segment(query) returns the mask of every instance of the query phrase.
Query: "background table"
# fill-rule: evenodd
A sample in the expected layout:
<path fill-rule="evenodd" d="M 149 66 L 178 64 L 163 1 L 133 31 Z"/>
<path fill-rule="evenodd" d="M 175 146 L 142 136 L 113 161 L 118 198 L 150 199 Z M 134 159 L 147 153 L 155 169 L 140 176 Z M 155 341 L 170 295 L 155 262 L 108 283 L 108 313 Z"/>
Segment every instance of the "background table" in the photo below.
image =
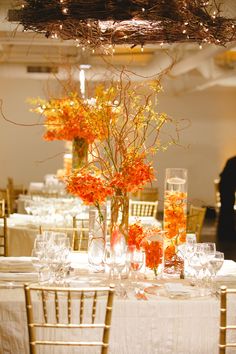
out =
<path fill-rule="evenodd" d="M 51 216 L 41 218 L 40 221 L 36 221 L 35 217 L 31 215 L 21 214 L 15 214 L 11 215 L 7 222 L 8 226 L 8 256 L 30 256 L 33 248 L 35 237 L 39 233 L 39 229 L 40 225 L 47 227 L 72 227 L 72 217 L 67 218 L 66 224 L 62 216 L 58 215 Z M 141 217 L 137 219 L 136 217 L 130 217 L 130 223 L 133 223 L 140 219 L 143 225 L 152 227 L 155 226 L 160 227 L 160 222 L 153 217 Z M 88 221 L 88 212 L 84 212 L 79 215 L 80 218 Z M 78 231 L 80 226 L 78 225 Z M 2 227 L 1 223 L 0 227 Z"/>

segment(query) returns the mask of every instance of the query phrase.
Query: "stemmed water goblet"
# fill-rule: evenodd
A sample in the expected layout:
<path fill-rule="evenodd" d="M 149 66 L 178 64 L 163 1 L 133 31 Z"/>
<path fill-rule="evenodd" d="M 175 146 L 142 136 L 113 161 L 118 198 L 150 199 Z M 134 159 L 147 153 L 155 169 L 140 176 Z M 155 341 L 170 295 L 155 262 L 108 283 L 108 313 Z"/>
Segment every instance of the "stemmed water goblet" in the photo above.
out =
<path fill-rule="evenodd" d="M 203 270 L 203 284 L 206 286 L 208 286 L 209 280 L 211 279 L 210 260 L 215 256 L 216 250 L 216 244 L 211 242 L 206 242 L 201 244 L 202 246 L 204 256 L 202 260 Z"/>
<path fill-rule="evenodd" d="M 195 274 L 194 274 L 196 282 L 196 285 L 199 286 L 201 285 L 200 276 L 201 272 L 203 271 L 204 267 L 207 262 L 207 257 L 205 253 L 204 248 L 202 243 L 196 243 L 193 247 L 193 251 L 190 255 L 189 260 L 189 266 L 193 269 Z"/>

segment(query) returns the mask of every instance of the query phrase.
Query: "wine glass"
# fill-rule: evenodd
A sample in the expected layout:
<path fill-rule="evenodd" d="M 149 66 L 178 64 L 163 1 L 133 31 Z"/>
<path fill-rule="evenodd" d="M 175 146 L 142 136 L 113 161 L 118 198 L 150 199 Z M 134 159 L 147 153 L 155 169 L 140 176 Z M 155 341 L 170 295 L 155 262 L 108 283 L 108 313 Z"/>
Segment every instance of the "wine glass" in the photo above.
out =
<path fill-rule="evenodd" d="M 224 253 L 222 252 L 216 251 L 214 257 L 211 258 L 209 262 L 209 264 L 211 272 L 212 278 L 211 277 L 212 283 L 212 292 L 215 293 L 216 291 L 216 284 L 215 282 L 216 276 L 219 271 L 223 265 L 224 261 Z"/>
<path fill-rule="evenodd" d="M 126 261 L 127 256 L 126 249 L 125 249 L 122 247 L 114 247 L 113 249 L 114 269 L 117 272 L 118 276 L 118 281 L 116 289 L 116 294 L 121 298 L 126 298 L 127 296 L 127 294 L 125 288 L 123 287 L 122 280 L 122 272 L 126 266 L 127 262 Z"/>
<path fill-rule="evenodd" d="M 130 268 L 134 275 L 134 280 L 136 285 L 137 285 L 138 275 L 138 273 L 142 267 L 145 262 L 145 253 L 141 250 L 134 247 L 134 248 L 130 250 Z"/>
<path fill-rule="evenodd" d="M 109 269 L 109 283 L 110 281 L 110 280 L 114 280 L 114 254 L 111 247 L 107 245 L 105 249 L 104 256 L 104 262 L 107 266 Z"/>
<path fill-rule="evenodd" d="M 203 252 L 202 244 L 200 243 L 196 243 L 193 248 L 193 252 L 189 255 L 189 266 L 193 269 L 195 274 L 196 284 L 198 287 L 200 284 L 200 273 L 203 268 L 204 250 Z"/>
<path fill-rule="evenodd" d="M 211 272 L 210 261 L 214 256 L 216 252 L 216 244 L 211 242 L 204 242 L 206 243 L 202 243 L 202 248 L 204 256 L 202 259 L 203 271 L 203 278 L 205 286 L 208 286 L 210 281 L 212 277 Z"/>
<path fill-rule="evenodd" d="M 211 258 L 209 264 L 210 262 L 210 264 L 212 268 L 212 272 L 214 276 L 216 276 L 218 272 L 221 268 L 223 266 L 224 260 L 224 253 L 222 252 L 216 251 L 214 255 L 215 256 Z"/>

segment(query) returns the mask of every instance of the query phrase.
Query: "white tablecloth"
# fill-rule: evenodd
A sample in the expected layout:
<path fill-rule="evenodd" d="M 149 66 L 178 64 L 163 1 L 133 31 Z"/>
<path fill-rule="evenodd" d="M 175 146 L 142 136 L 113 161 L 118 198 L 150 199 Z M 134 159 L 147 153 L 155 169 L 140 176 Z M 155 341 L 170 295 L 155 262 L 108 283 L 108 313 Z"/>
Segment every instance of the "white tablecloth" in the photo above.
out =
<path fill-rule="evenodd" d="M 218 354 L 219 320 L 219 299 L 212 297 L 192 298 L 179 300 L 175 299 L 170 299 L 164 296 L 148 295 L 148 301 L 141 300 L 139 301 L 129 292 L 129 298 L 124 300 L 115 298 L 114 304 L 110 342 L 110 353 L 117 354 Z M 28 354 L 28 339 L 23 289 L 16 288 L 12 289 L 7 289 L 2 286 L 0 277 L 0 354 Z M 61 349 L 57 348 L 56 351 L 52 350 L 40 351 L 39 353 L 49 354 L 96 353 L 94 349 L 92 351 L 77 349 Z M 229 319 L 236 322 L 235 314 L 236 312 L 236 297 L 231 296 L 229 303 Z M 221 277 L 226 276 L 225 272 L 230 268 L 235 280 L 236 263 L 231 261 L 224 264 L 224 268 L 221 273 Z M 80 275 L 79 279 L 83 279 L 84 275 Z M 96 275 L 89 275 L 90 279 Z M 229 351 L 226 353 L 233 353 L 233 351 Z"/>
<path fill-rule="evenodd" d="M 110 341 L 110 353 L 117 354 L 217 354 L 219 315 L 219 302 L 214 298 L 187 300 L 171 300 L 167 298 L 151 298 L 147 301 L 139 301 L 134 298 L 126 300 L 121 300 L 115 299 L 112 321 L 112 325 Z M 22 289 L 0 289 L 0 352 L 3 354 L 28 354 L 26 315 L 24 303 L 24 295 Z M 64 353 L 74 353 L 74 352 L 64 348 Z M 49 354 L 48 349 L 44 353 Z"/>

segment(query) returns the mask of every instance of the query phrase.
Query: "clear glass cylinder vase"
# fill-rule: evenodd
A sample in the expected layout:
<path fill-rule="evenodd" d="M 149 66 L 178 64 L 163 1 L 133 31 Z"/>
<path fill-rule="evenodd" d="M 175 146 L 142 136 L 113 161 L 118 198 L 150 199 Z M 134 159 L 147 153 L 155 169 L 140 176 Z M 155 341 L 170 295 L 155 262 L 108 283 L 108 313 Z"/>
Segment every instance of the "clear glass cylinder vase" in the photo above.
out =
<path fill-rule="evenodd" d="M 166 168 L 164 200 L 164 229 L 165 233 L 164 252 L 164 257 L 163 274 L 178 275 L 183 274 L 184 262 L 178 251 L 178 246 L 186 241 L 186 231 L 187 209 L 187 170 L 183 168 Z"/>
<path fill-rule="evenodd" d="M 89 211 L 89 229 L 88 252 L 88 262 L 91 269 L 98 272 L 100 271 L 104 271 L 104 255 L 106 242 L 107 228 L 107 209 L 106 204 L 98 207 L 90 206 Z"/>

